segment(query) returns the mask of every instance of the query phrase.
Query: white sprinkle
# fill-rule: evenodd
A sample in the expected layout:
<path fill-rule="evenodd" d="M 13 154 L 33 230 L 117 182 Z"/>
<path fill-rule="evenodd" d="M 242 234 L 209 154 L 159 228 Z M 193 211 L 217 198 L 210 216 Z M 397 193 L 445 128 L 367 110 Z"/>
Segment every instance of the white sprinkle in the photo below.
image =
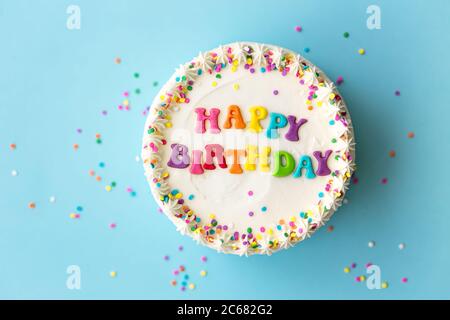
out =
<path fill-rule="evenodd" d="M 52 203 L 56 202 L 56 197 L 55 196 L 51 196 L 49 199 L 49 202 Z"/>
<path fill-rule="evenodd" d="M 348 200 L 346 197 L 343 201 L 343 204 L 348 204 Z"/>
<path fill-rule="evenodd" d="M 12 176 L 14 177 L 18 175 L 18 172 L 16 170 L 12 170 L 11 173 Z"/>
<path fill-rule="evenodd" d="M 140 161 L 140 157 L 138 156 L 136 156 L 135 159 L 136 162 L 139 162 Z"/>
<path fill-rule="evenodd" d="M 405 244 L 404 243 L 400 243 L 398 246 L 399 250 L 403 250 L 405 248 Z"/>
<path fill-rule="evenodd" d="M 375 247 L 375 241 L 369 241 L 368 243 L 368 247 L 371 248 Z"/>

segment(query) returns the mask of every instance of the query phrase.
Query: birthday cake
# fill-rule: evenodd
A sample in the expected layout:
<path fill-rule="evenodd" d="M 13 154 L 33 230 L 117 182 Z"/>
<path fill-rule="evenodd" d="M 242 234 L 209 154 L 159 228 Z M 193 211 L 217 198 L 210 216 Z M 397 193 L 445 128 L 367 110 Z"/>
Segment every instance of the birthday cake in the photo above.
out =
<path fill-rule="evenodd" d="M 181 233 L 189 235 L 198 242 L 222 252 L 242 255 L 267 254 L 289 247 L 309 237 L 330 218 L 342 201 L 354 168 L 354 152 L 353 131 L 349 114 L 344 102 L 334 85 L 319 69 L 295 52 L 272 45 L 237 42 L 200 54 L 191 61 L 180 66 L 172 77 L 162 88 L 152 104 L 145 126 L 142 154 L 146 175 L 153 195 L 163 211 Z"/>

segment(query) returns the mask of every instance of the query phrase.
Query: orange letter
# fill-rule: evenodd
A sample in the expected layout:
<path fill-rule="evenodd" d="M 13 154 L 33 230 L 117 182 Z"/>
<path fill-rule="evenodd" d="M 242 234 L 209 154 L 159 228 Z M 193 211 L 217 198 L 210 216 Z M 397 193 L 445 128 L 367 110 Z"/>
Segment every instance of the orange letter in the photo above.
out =
<path fill-rule="evenodd" d="M 228 114 L 223 126 L 224 128 L 228 129 L 232 127 L 232 121 L 230 120 L 234 119 L 235 121 L 235 128 L 238 129 L 243 129 L 247 126 L 246 125 L 242 117 L 241 112 L 239 106 L 235 105 L 232 105 L 228 107 Z"/>

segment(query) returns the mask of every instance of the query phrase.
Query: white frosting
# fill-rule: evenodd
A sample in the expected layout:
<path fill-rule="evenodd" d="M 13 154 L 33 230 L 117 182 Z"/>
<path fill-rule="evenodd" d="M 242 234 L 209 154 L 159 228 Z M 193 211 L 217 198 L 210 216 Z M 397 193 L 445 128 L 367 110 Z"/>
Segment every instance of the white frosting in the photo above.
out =
<path fill-rule="evenodd" d="M 319 79 L 315 73 L 320 71 L 297 54 L 278 47 L 252 43 L 236 43 L 213 50 L 214 62 L 209 53 L 200 54 L 193 62 L 181 66 L 156 97 L 146 124 L 142 157 L 152 191 L 157 201 L 175 189 L 183 194 L 184 203 L 180 204 L 174 196 L 162 205 L 164 211 L 175 224 L 181 233 L 190 235 L 199 242 L 226 253 L 247 254 L 257 253 L 269 254 L 281 248 L 287 248 L 309 236 L 318 227 L 324 224 L 342 201 L 353 167 L 353 134 L 349 117 L 344 103 L 329 98 L 337 94 L 335 87 L 322 73 Z M 216 165 L 216 170 L 206 170 L 202 175 L 194 175 L 187 169 L 172 168 L 166 165 L 170 158 L 172 143 L 178 143 L 188 146 L 190 154 L 194 149 L 202 150 L 204 161 L 206 144 L 219 144 L 226 149 L 244 149 L 248 145 L 258 145 L 260 152 L 263 147 L 271 146 L 270 172 L 260 172 L 257 159 L 257 170 L 234 174 L 229 172 L 233 157 L 227 157 L 228 168 L 223 169 Z M 269 113 L 278 113 L 308 120 L 299 130 L 300 141 L 289 141 L 284 137 L 290 125 L 278 130 L 280 137 L 276 139 L 268 139 L 265 134 L 270 122 L 269 116 L 260 122 L 263 128 L 261 133 L 253 133 L 246 129 L 223 129 L 229 105 L 238 105 L 247 126 L 250 120 L 249 108 L 253 106 L 264 106 Z M 301 156 L 306 155 L 312 159 L 314 169 L 317 170 L 318 163 L 312 152 L 329 150 L 333 151 L 327 163 L 331 171 L 337 174 L 306 179 L 304 169 L 301 177 L 295 178 L 291 175 L 282 178 L 273 176 L 273 154 L 280 150 L 286 151 L 294 156 L 297 165 Z M 207 133 L 195 133 L 197 115 L 194 110 L 198 107 L 220 109 L 219 122 L 220 134 L 208 133 L 209 125 L 207 120 Z M 184 75 L 185 82 L 192 81 L 193 90 L 186 93 L 189 103 L 171 103 L 161 102 L 160 97 L 172 92 Z M 220 225 L 229 227 L 211 235 L 198 232 L 213 219 Z M 273 63 L 278 69 L 288 66 L 289 70 L 284 76 L 277 70 L 263 72 L 260 68 L 267 65 L 268 49 Z M 181 217 L 185 204 L 200 220 L 195 232 L 192 228 L 192 220 L 185 216 Z M 310 111 L 307 102 L 311 84 L 317 87 Z M 217 72 L 205 72 L 213 69 L 216 63 L 228 65 L 220 70 L 221 79 L 216 78 Z M 248 57 L 253 59 L 254 74 L 243 67 Z M 252 229 L 252 240 L 242 239 L 248 228 Z M 239 232 L 240 239 L 230 239 L 235 232 Z M 170 116 L 170 120 L 161 118 L 161 112 Z M 229 65 L 229 58 L 236 62 L 234 68 Z M 149 127 L 156 129 L 156 133 L 148 134 Z M 160 178 L 166 173 L 170 174 L 166 179 Z M 162 180 L 156 186 L 154 178 Z M 252 55 L 248 54 L 248 48 L 252 48 Z M 192 200 L 187 199 L 189 195 L 195 195 Z M 245 161 L 244 156 L 241 160 L 242 168 Z M 286 56 L 290 61 L 286 66 Z M 153 160 L 154 168 L 149 165 Z M 288 225 L 292 221 L 295 227 Z"/>

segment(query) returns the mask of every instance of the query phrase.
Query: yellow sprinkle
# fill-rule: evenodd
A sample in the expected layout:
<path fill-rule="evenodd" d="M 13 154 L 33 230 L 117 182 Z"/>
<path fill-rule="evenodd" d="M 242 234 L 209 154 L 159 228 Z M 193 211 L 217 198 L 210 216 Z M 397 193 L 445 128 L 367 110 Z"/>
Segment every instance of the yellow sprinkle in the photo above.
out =
<path fill-rule="evenodd" d="M 362 282 L 366 280 L 366 277 L 364 276 L 360 276 L 360 281 L 362 281 Z"/>
<path fill-rule="evenodd" d="M 329 99 L 332 100 L 334 100 L 335 96 L 335 94 L 333 93 L 329 95 Z"/>
<path fill-rule="evenodd" d="M 271 235 L 273 234 L 273 230 L 271 227 L 268 231 L 268 234 Z"/>
<path fill-rule="evenodd" d="M 237 67 L 233 65 L 231 68 L 232 73 L 233 72 L 236 72 L 237 71 Z"/>
<path fill-rule="evenodd" d="M 108 192 L 109 192 L 113 189 L 112 188 L 110 185 L 106 185 L 108 186 L 105 186 L 105 190 Z"/>
<path fill-rule="evenodd" d="M 239 84 L 234 84 L 233 87 L 233 88 L 236 92 L 240 87 Z"/>
<path fill-rule="evenodd" d="M 160 98 L 160 100 L 165 100 L 165 95 L 161 95 Z"/>
<path fill-rule="evenodd" d="M 172 123 L 170 122 L 166 122 L 165 125 L 167 128 L 171 128 L 172 127 Z"/>
<path fill-rule="evenodd" d="M 246 60 L 247 64 L 251 65 L 253 61 L 251 60 L 253 59 L 249 58 Z"/>
<path fill-rule="evenodd" d="M 262 239 L 262 235 L 261 234 L 257 234 L 256 236 L 257 240 L 261 240 Z"/>
<path fill-rule="evenodd" d="M 195 284 L 191 283 L 189 285 L 189 289 L 193 290 L 194 288 L 195 290 Z"/>
<path fill-rule="evenodd" d="M 296 221 L 296 217 L 294 216 L 293 215 L 290 219 L 290 221 L 295 222 Z"/>
<path fill-rule="evenodd" d="M 128 106 L 129 104 L 129 100 L 127 99 L 125 100 L 124 100 L 122 104 L 125 106 Z"/>
<path fill-rule="evenodd" d="M 68 216 L 73 219 L 76 218 L 76 214 L 74 213 L 72 213 Z"/>
<path fill-rule="evenodd" d="M 358 50 L 358 52 L 360 55 L 364 55 L 365 53 L 365 49 L 361 48 Z"/>
<path fill-rule="evenodd" d="M 216 87 L 217 86 L 217 82 L 215 81 L 213 81 L 212 84 L 213 87 Z"/>
<path fill-rule="evenodd" d="M 388 282 L 384 281 L 386 282 L 384 282 L 381 284 L 381 288 L 385 289 L 388 288 L 389 284 L 388 286 Z"/>
<path fill-rule="evenodd" d="M 117 276 L 117 272 L 115 271 L 111 271 L 110 273 L 110 277 L 115 278 Z"/>
<path fill-rule="evenodd" d="M 203 270 L 200 271 L 200 276 L 203 277 L 205 277 L 207 275 L 207 271 Z"/>
<path fill-rule="evenodd" d="M 215 215 L 214 214 L 210 214 L 209 217 L 210 219 L 214 219 L 215 217 Z"/>
<path fill-rule="evenodd" d="M 182 103 L 186 102 L 185 101 L 185 98 L 180 98 L 179 102 Z"/>
<path fill-rule="evenodd" d="M 344 269 L 344 273 L 350 273 L 350 271 L 351 271 L 349 267 L 345 267 Z"/>
<path fill-rule="evenodd" d="M 324 104 L 323 103 L 322 101 L 318 101 L 317 104 L 318 107 L 320 107 Z"/>
<path fill-rule="evenodd" d="M 233 66 L 238 66 L 239 62 L 238 60 L 234 60 L 233 62 Z"/>

